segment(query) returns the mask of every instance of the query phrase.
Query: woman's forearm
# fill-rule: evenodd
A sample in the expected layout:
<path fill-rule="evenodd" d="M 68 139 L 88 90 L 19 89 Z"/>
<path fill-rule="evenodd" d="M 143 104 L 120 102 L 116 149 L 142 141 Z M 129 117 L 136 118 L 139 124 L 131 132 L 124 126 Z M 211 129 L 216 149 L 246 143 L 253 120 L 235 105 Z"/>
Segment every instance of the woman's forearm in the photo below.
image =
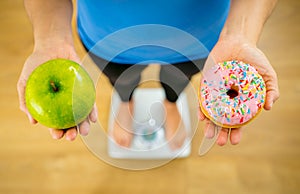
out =
<path fill-rule="evenodd" d="M 24 0 L 24 4 L 29 17 L 33 27 L 35 46 L 36 47 L 40 46 L 45 44 L 58 42 L 70 44 L 73 44 L 72 31 L 72 24 L 71 26 L 73 8 L 72 7 L 72 0 L 48 0 L 44 1 L 38 0 Z"/>
<path fill-rule="evenodd" d="M 226 22 L 220 36 L 221 39 L 227 37 L 241 37 L 248 40 L 251 44 L 256 44 L 258 40 L 265 22 L 271 13 L 275 6 L 277 0 L 232 0 L 229 14 Z"/>

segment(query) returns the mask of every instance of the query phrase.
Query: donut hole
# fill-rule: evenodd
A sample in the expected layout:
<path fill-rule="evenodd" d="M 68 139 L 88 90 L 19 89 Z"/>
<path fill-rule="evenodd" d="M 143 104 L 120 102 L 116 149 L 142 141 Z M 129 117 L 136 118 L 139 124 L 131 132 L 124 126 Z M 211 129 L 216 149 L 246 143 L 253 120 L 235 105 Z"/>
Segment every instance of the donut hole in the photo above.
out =
<path fill-rule="evenodd" d="M 232 85 L 231 87 L 226 93 L 229 97 L 231 99 L 236 98 L 234 97 L 238 96 L 239 92 L 239 87 L 236 85 Z"/>

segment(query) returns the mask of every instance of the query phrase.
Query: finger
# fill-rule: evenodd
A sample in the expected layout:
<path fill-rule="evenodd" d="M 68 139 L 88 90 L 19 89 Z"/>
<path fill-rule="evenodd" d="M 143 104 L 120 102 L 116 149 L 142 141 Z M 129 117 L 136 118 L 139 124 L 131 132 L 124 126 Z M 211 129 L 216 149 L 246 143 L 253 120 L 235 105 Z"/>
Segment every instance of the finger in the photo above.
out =
<path fill-rule="evenodd" d="M 277 90 L 271 90 L 267 91 L 266 97 L 266 101 L 264 106 L 265 110 L 271 110 L 272 107 L 274 103 L 279 97 L 279 91 Z"/>
<path fill-rule="evenodd" d="M 64 131 L 62 130 L 57 129 L 49 128 L 50 133 L 53 139 L 61 139 L 63 137 L 64 133 Z"/>
<path fill-rule="evenodd" d="M 215 135 L 215 124 L 208 119 L 206 119 L 206 124 L 204 129 L 205 137 L 210 139 L 214 137 Z"/>
<path fill-rule="evenodd" d="M 94 104 L 94 106 L 90 114 L 89 115 L 89 119 L 93 122 L 95 123 L 96 122 L 98 117 L 98 113 L 96 104 Z"/>
<path fill-rule="evenodd" d="M 266 101 L 264 106 L 265 110 L 269 110 L 271 109 L 274 102 L 279 98 L 279 94 L 278 81 L 277 75 L 275 71 L 269 63 L 270 70 L 266 72 L 263 76 L 266 86 L 267 91 L 266 94 Z"/>
<path fill-rule="evenodd" d="M 71 141 L 75 140 L 77 135 L 77 131 L 76 127 L 74 127 L 69 129 L 65 132 L 65 134 L 66 140 Z"/>
<path fill-rule="evenodd" d="M 79 126 L 79 133 L 84 136 L 88 135 L 90 127 L 90 124 L 88 119 L 84 120 Z"/>
<path fill-rule="evenodd" d="M 228 137 L 229 129 L 225 128 L 222 128 L 217 139 L 217 143 L 219 146 L 223 146 L 227 143 Z"/>
<path fill-rule="evenodd" d="M 198 117 L 200 121 L 204 121 L 206 117 L 201 110 L 200 106 L 198 109 Z"/>
<path fill-rule="evenodd" d="M 232 129 L 230 133 L 230 141 L 232 145 L 238 145 L 236 144 L 240 143 L 242 135 L 242 128 L 235 128 L 237 129 Z"/>

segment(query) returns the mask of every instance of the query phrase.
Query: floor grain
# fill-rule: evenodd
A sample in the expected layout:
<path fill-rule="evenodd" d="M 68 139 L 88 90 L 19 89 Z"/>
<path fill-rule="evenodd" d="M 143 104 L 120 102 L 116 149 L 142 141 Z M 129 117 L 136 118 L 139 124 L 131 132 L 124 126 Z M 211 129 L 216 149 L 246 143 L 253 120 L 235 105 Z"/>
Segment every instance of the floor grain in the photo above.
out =
<path fill-rule="evenodd" d="M 300 0 L 287 0 L 279 2 L 272 16 L 267 23 L 258 46 L 266 53 L 278 74 L 281 96 L 271 112 L 264 111 L 255 121 L 245 127 L 242 142 L 237 146 L 214 147 L 209 154 L 200 158 L 197 153 L 202 135 L 202 122 L 193 140 L 192 154 L 189 158 L 175 160 L 159 168 L 138 172 L 119 169 L 109 165 L 95 157 L 85 146 L 79 138 L 71 143 L 63 140 L 57 141 L 51 139 L 47 129 L 41 125 L 33 126 L 29 124 L 26 117 L 19 109 L 16 85 L 23 63 L 33 48 L 32 29 L 27 17 L 21 0 L 0 0 L 0 61 L 2 68 L 0 72 L 0 116 L 1 120 L 0 149 L 0 193 L 6 194 L 29 193 L 71 193 L 75 194 L 118 193 L 171 193 L 175 194 L 224 193 L 261 193 L 265 194 L 300 193 L 300 128 L 298 123 L 300 107 L 300 69 L 299 62 L 300 40 Z M 105 124 L 107 118 L 109 95 L 103 97 L 104 101 L 98 102 L 101 112 L 100 121 Z M 85 55 L 84 50 L 76 38 L 76 46 L 81 57 Z M 104 78 L 106 94 L 112 90 Z M 198 77 L 192 82 L 196 85 Z"/>

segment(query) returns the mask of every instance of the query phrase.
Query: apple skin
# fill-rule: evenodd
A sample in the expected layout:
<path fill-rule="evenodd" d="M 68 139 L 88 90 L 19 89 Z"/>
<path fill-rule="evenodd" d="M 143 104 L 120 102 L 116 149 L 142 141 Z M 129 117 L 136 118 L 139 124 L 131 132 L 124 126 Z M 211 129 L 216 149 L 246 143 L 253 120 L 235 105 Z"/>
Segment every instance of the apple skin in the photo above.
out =
<path fill-rule="evenodd" d="M 96 95 L 95 88 L 93 81 L 89 75 L 82 66 L 70 60 L 62 59 L 55 59 L 46 62 L 37 67 L 30 75 L 27 81 L 25 93 L 26 106 L 29 112 L 33 117 L 36 120 L 40 123 L 50 128 L 61 129 L 66 129 L 77 125 L 87 118 L 93 107 Z"/>

